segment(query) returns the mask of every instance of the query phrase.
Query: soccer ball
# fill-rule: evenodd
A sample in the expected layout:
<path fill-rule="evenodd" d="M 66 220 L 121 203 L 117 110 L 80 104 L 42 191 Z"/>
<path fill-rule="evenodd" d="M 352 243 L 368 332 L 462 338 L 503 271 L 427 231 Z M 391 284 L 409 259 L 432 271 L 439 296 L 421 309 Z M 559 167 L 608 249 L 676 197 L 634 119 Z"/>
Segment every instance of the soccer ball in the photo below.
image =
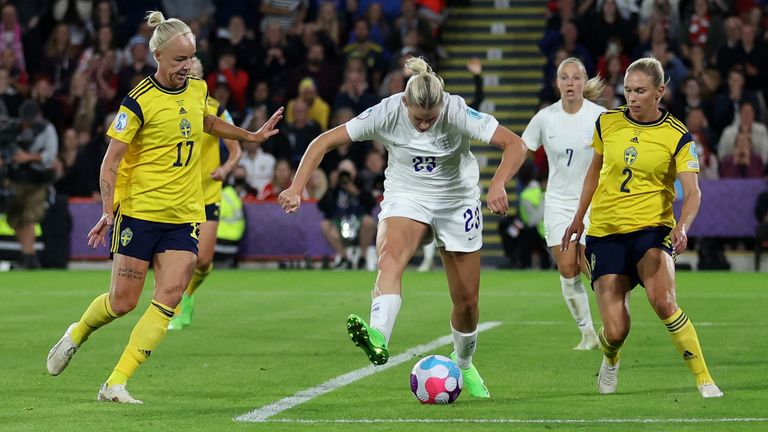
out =
<path fill-rule="evenodd" d="M 410 380 L 412 392 L 421 403 L 428 404 L 449 404 L 455 401 L 458 397 L 463 387 L 463 378 L 457 365 L 450 358 L 440 355 L 431 355 L 422 359 L 413 367 Z"/>

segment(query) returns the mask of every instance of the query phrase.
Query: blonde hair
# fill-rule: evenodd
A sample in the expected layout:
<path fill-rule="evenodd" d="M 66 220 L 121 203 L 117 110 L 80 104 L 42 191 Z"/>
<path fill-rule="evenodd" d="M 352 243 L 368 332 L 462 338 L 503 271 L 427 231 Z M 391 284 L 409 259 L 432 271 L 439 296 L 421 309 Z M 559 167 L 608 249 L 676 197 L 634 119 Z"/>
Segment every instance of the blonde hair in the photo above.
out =
<path fill-rule="evenodd" d="M 175 37 L 183 35 L 188 37 L 195 44 L 195 38 L 189 26 L 181 20 L 174 18 L 165 19 L 164 15 L 158 11 L 149 11 L 146 15 L 147 22 L 150 27 L 154 28 L 153 34 L 149 42 L 149 47 L 152 52 L 159 50 L 165 44 Z"/>
<path fill-rule="evenodd" d="M 601 96 L 605 86 L 605 82 L 598 75 L 586 81 L 582 93 L 584 98 L 594 102 L 598 100 Z M 585 67 L 582 61 L 575 57 L 569 57 L 561 62 L 557 69 L 557 74 L 558 78 L 567 64 L 574 64 L 578 66 L 585 78 L 588 77 Z"/>
<path fill-rule="evenodd" d="M 444 84 L 443 79 L 434 73 L 432 69 L 423 58 L 412 57 L 405 61 L 405 67 L 414 73 L 408 80 L 405 89 L 406 100 L 409 106 L 416 106 L 423 109 L 431 109 L 437 106 L 441 106 L 443 102 L 443 88 Z"/>
<path fill-rule="evenodd" d="M 645 57 L 634 61 L 626 70 L 626 74 L 633 72 L 641 72 L 650 77 L 653 84 L 657 88 L 667 84 L 664 79 L 664 70 L 662 65 L 656 58 L 650 57 Z"/>

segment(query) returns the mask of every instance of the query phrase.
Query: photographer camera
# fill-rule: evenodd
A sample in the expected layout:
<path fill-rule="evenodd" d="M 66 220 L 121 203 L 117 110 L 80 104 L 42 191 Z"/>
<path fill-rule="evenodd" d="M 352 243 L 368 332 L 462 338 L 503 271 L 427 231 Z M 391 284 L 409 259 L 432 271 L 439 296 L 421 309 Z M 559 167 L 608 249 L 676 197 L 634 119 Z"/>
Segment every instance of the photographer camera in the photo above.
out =
<path fill-rule="evenodd" d="M 318 209 L 323 213 L 324 217 L 321 223 L 321 231 L 326 239 L 336 252 L 336 257 L 331 266 L 336 269 L 351 269 L 355 263 L 357 269 L 366 269 L 366 253 L 368 260 L 375 260 L 375 251 L 368 248 L 373 245 L 376 229 L 376 222 L 371 214 L 376 202 L 370 191 L 366 190 L 357 179 L 357 170 L 352 160 L 346 159 L 339 163 L 337 175 L 335 181 L 318 203 Z M 352 246 L 357 241 L 360 250 L 354 250 L 352 256 L 348 256 L 346 245 Z"/>
<path fill-rule="evenodd" d="M 53 165 L 58 151 L 58 139 L 55 129 L 51 123 L 41 117 L 38 104 L 31 100 L 25 100 L 19 108 L 20 128 L 12 147 L 10 160 L 5 160 L 11 193 L 7 217 L 8 224 L 15 230 L 16 237 L 21 246 L 21 253 L 17 267 L 28 269 L 40 268 L 40 263 L 34 251 L 35 235 L 35 225 L 44 218 L 47 207 L 46 201 L 48 190 L 54 179 Z"/>

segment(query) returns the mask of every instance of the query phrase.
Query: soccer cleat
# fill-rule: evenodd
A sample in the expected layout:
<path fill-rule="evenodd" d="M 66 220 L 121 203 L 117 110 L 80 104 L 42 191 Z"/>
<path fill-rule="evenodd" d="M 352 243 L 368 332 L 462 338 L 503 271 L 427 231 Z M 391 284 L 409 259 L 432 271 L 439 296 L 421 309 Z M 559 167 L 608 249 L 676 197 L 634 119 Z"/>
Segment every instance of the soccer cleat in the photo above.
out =
<path fill-rule="evenodd" d="M 463 377 L 464 385 L 470 396 L 478 398 L 490 398 L 490 394 L 484 381 L 473 364 L 470 364 L 470 367 L 466 369 L 459 367 Z M 456 363 L 457 357 L 457 353 L 451 352 L 450 359 Z"/>
<path fill-rule="evenodd" d="M 181 300 L 180 309 L 179 313 L 172 317 L 167 328 L 170 330 L 180 330 L 187 326 L 191 325 L 193 314 L 194 316 L 194 296 L 184 294 Z"/>
<path fill-rule="evenodd" d="M 73 329 L 78 323 L 72 323 L 61 338 L 50 350 L 47 359 L 47 369 L 50 375 L 57 376 L 67 367 L 71 359 L 80 347 L 74 343 L 71 338 L 71 333 Z"/>
<path fill-rule="evenodd" d="M 719 389 L 717 385 L 713 383 L 704 383 L 706 384 L 698 385 L 698 389 L 700 393 L 703 398 L 719 398 L 724 396 L 723 392 Z"/>
<path fill-rule="evenodd" d="M 133 404 L 143 404 L 143 402 L 132 397 L 127 391 L 125 384 L 116 384 L 108 387 L 105 382 L 101 387 L 97 396 L 97 401 L 109 402 L 113 402 Z"/>
<path fill-rule="evenodd" d="M 580 343 L 572 349 L 578 351 L 593 350 L 597 348 L 599 343 L 597 335 L 593 332 L 583 334 Z"/>
<path fill-rule="evenodd" d="M 388 360 L 389 355 L 386 340 L 383 334 L 378 330 L 369 326 L 362 318 L 355 314 L 351 314 L 347 319 L 347 329 L 351 340 L 365 352 L 371 362 L 375 365 L 384 365 Z"/>
<path fill-rule="evenodd" d="M 612 394 L 616 392 L 618 380 L 618 371 L 620 364 L 620 360 L 613 366 L 609 365 L 605 356 L 604 355 L 598 375 L 597 383 L 598 385 L 598 392 L 601 394 Z"/>

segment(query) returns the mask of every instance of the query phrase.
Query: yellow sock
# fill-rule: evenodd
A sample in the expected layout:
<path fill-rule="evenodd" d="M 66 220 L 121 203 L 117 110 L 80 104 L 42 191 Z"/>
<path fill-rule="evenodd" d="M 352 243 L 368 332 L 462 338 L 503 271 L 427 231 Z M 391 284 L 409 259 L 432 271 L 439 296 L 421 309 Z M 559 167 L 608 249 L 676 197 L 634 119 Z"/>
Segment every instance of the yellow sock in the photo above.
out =
<path fill-rule="evenodd" d="M 663 321 L 670 333 L 673 342 L 678 352 L 682 355 L 685 362 L 688 367 L 695 376 L 697 385 L 714 382 L 708 371 L 700 345 L 697 334 L 693 325 L 683 311 L 679 309 L 671 316 Z"/>
<path fill-rule="evenodd" d="M 598 337 L 601 349 L 607 359 L 610 366 L 614 366 L 619 362 L 620 356 L 620 349 L 622 344 L 615 345 L 609 344 L 605 336 L 604 329 L 602 326 L 598 331 Z"/>
<path fill-rule="evenodd" d="M 129 341 L 119 361 L 107 381 L 107 386 L 118 384 L 125 384 L 135 371 L 150 355 L 165 337 L 169 321 L 173 315 L 173 308 L 153 300 L 144 315 L 139 319 L 130 336 Z"/>
<path fill-rule="evenodd" d="M 202 283 L 211 272 L 213 268 L 213 264 L 210 264 L 206 269 L 202 270 L 196 268 L 188 286 L 185 293 L 191 296 Z"/>
<path fill-rule="evenodd" d="M 109 301 L 109 293 L 104 293 L 94 299 L 84 313 L 78 323 L 73 329 L 71 333 L 72 341 L 79 346 L 88 339 L 89 335 L 99 328 L 111 322 L 118 317 L 112 310 Z"/>

